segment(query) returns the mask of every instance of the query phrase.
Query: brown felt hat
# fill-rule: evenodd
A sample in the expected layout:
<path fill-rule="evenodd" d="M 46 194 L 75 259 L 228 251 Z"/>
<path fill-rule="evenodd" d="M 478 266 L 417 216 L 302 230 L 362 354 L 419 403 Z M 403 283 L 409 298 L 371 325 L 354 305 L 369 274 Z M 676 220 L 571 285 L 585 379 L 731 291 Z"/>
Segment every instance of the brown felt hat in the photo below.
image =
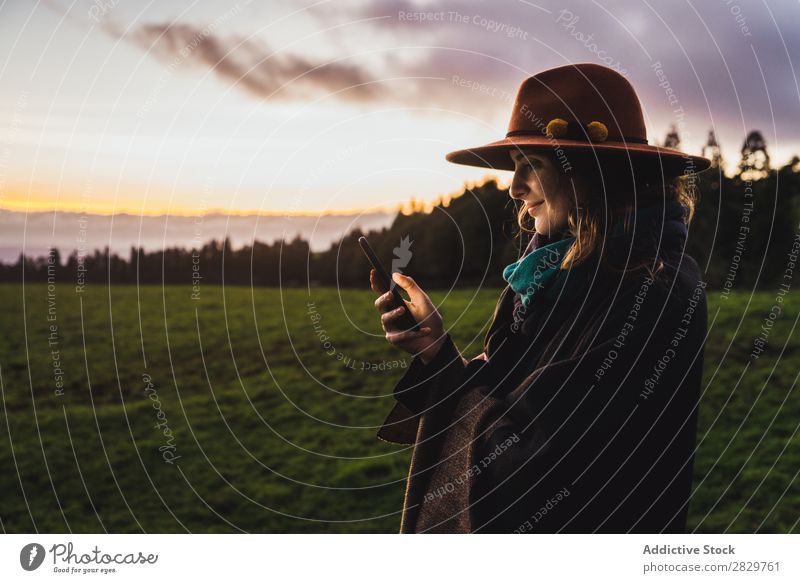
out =
<path fill-rule="evenodd" d="M 634 88 L 625 77 L 613 69 L 596 64 L 584 63 L 564 66 L 544 71 L 523 81 L 517 93 L 506 138 L 481 146 L 447 153 L 446 159 L 453 163 L 504 170 L 515 170 L 509 152 L 516 150 L 547 150 L 568 161 L 570 152 L 583 151 L 591 154 L 592 150 L 601 158 L 621 156 L 629 157 L 633 165 L 648 165 L 668 176 L 698 172 L 708 168 L 711 163 L 710 159 L 684 153 L 678 150 L 648 144 L 642 109 Z"/>

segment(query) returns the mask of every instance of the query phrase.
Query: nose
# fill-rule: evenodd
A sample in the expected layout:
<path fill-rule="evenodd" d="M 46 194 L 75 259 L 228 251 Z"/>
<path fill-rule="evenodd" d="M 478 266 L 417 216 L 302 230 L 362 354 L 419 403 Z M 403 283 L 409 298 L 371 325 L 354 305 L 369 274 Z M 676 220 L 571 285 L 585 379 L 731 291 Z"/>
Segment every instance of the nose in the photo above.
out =
<path fill-rule="evenodd" d="M 529 193 L 529 188 L 525 179 L 525 174 L 524 167 L 516 169 L 513 176 L 511 185 L 509 189 L 509 193 L 512 198 L 520 199 Z"/>

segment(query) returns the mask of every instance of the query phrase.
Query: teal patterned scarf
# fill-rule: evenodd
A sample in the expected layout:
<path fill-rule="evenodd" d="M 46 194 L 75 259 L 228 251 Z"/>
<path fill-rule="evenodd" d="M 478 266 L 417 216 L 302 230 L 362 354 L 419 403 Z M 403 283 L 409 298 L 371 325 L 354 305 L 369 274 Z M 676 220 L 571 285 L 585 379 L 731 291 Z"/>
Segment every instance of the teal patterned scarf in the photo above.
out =
<path fill-rule="evenodd" d="M 620 221 L 613 227 L 608 237 L 608 253 L 612 256 L 623 257 L 635 247 L 640 246 L 645 249 L 674 248 L 682 248 L 688 234 L 685 222 L 685 209 L 679 201 L 665 201 L 640 207 L 636 211 L 631 230 L 626 233 Z M 503 277 L 518 296 L 522 304 L 527 310 L 536 295 L 555 293 L 557 290 L 546 288 L 557 288 L 566 278 L 558 277 L 559 267 L 564 255 L 574 241 L 574 235 L 566 237 L 533 249 L 518 260 L 503 269 Z M 580 285 L 577 281 L 572 287 Z"/>
<path fill-rule="evenodd" d="M 528 308 L 535 294 L 546 287 L 548 283 L 558 272 L 563 256 L 575 240 L 575 236 L 570 236 L 535 249 L 517 261 L 505 267 L 503 271 L 503 277 L 514 291 L 519 294 L 523 305 Z"/>

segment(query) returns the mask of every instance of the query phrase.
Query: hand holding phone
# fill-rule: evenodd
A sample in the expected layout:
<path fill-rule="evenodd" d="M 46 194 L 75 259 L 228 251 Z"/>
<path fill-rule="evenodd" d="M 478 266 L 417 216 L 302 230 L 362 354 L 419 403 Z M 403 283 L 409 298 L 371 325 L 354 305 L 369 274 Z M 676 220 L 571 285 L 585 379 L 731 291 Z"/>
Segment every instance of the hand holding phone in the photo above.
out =
<path fill-rule="evenodd" d="M 405 303 L 401 295 L 397 289 L 397 286 L 371 247 L 366 238 L 362 236 L 358 241 L 362 249 L 375 270 L 377 283 L 383 293 L 390 291 L 392 292 L 393 300 L 390 306 L 392 308 L 405 307 Z M 395 320 L 395 324 L 401 329 L 419 331 L 421 327 L 407 308 L 406 308 L 400 316 Z"/>
<path fill-rule="evenodd" d="M 425 292 L 420 288 L 412 278 L 402 274 L 398 283 L 393 280 L 383 267 L 366 240 L 363 236 L 358 242 L 373 265 L 370 275 L 371 288 L 377 293 L 383 294 L 374 303 L 381 315 L 381 322 L 386 334 L 387 341 L 411 354 L 419 357 L 424 364 L 428 364 L 437 354 L 447 339 L 441 315 Z M 420 319 L 420 325 L 410 313 L 410 309 L 396 288 L 401 287 L 409 294 L 410 304 L 414 306 L 415 312 Z M 393 306 L 401 306 L 403 311 L 400 315 L 393 313 Z M 407 315 L 409 319 L 404 321 L 407 328 L 403 328 L 398 320 Z M 387 290 L 393 291 L 391 295 L 385 295 Z M 398 327 L 402 331 L 395 331 Z"/>

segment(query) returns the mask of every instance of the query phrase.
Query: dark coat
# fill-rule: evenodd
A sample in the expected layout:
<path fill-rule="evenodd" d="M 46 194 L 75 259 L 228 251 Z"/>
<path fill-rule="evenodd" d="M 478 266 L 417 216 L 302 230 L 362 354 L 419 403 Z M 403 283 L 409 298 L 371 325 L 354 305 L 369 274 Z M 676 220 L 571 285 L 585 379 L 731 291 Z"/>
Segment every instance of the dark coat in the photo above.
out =
<path fill-rule="evenodd" d="M 484 341 L 484 354 L 470 361 L 463 359 L 449 337 L 439 354 L 426 366 L 416 357 L 393 391 L 397 401 L 377 435 L 388 442 L 414 445 L 404 501 L 400 532 L 667 533 L 684 532 L 690 495 L 707 320 L 705 285 L 696 261 L 682 252 L 686 237 L 656 235 L 630 255 L 632 261 L 656 250 L 666 267 L 653 277 L 646 271 L 626 274 L 611 272 L 590 261 L 569 271 L 578 292 L 571 295 L 554 284 L 546 297 L 537 297 L 516 333 L 513 329 L 514 292 L 508 287 L 503 290 Z M 624 262 L 629 249 L 611 245 L 607 248 Z"/>

